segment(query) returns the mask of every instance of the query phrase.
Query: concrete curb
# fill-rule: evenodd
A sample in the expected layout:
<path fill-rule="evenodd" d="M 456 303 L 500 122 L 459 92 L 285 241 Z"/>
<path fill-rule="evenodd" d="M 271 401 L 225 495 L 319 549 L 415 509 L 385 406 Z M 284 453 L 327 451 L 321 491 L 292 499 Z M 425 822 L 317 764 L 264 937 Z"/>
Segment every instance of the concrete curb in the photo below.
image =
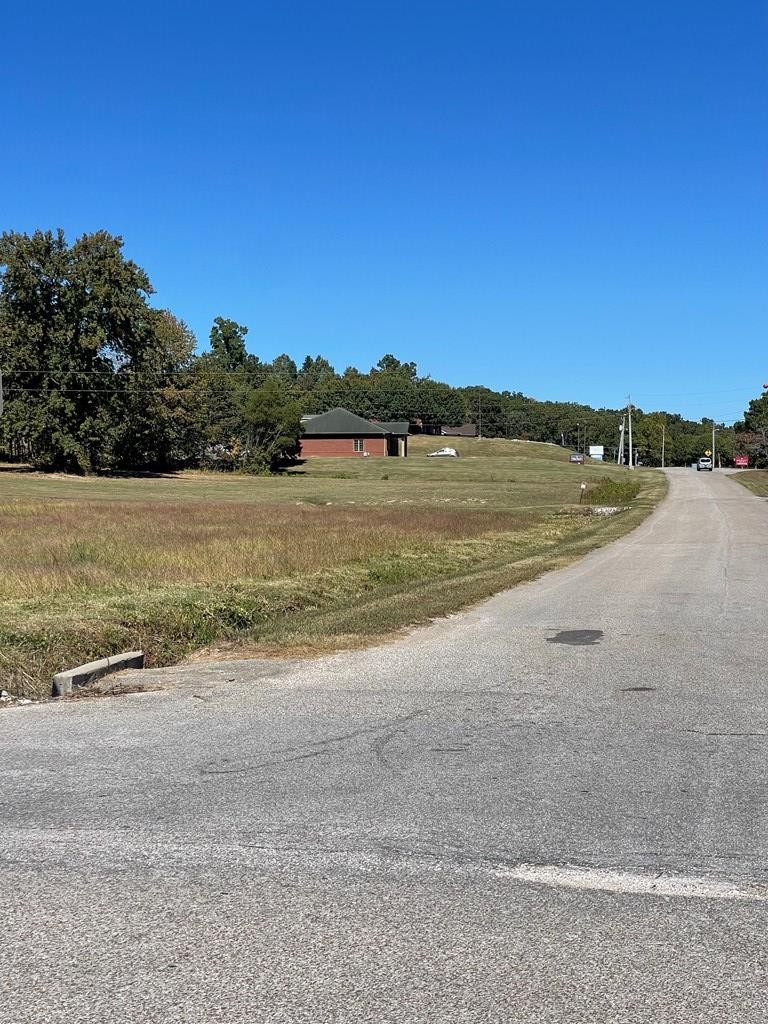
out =
<path fill-rule="evenodd" d="M 145 660 L 144 651 L 133 651 L 120 654 L 96 661 L 68 670 L 54 674 L 52 682 L 52 696 L 64 696 L 72 693 L 74 688 L 82 688 L 107 674 L 129 668 L 144 668 Z"/>

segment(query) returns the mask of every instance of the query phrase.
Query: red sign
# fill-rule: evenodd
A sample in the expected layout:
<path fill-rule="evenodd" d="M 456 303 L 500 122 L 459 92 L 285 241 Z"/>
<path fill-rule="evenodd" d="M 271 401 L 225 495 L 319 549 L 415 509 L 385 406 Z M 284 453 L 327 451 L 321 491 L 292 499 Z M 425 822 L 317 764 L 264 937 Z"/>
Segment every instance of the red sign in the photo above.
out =
<path fill-rule="evenodd" d="M 739 467 L 746 468 L 749 464 L 748 456 L 744 455 L 735 455 L 734 458 L 734 466 Z"/>

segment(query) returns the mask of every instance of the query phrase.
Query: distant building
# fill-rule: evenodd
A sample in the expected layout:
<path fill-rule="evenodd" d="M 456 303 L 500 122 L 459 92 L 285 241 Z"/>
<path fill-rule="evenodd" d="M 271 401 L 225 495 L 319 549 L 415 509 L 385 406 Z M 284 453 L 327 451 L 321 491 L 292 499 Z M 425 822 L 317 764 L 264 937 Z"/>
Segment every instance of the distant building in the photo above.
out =
<path fill-rule="evenodd" d="M 302 417 L 303 433 L 300 441 L 301 457 L 356 457 L 375 456 L 379 457 L 394 456 L 407 457 L 408 421 L 384 422 L 373 422 L 358 416 L 343 408 L 336 408 L 325 413 Z"/>
<path fill-rule="evenodd" d="M 440 432 L 442 436 L 457 437 L 477 437 L 477 425 L 468 423 L 457 427 L 442 426 Z"/>

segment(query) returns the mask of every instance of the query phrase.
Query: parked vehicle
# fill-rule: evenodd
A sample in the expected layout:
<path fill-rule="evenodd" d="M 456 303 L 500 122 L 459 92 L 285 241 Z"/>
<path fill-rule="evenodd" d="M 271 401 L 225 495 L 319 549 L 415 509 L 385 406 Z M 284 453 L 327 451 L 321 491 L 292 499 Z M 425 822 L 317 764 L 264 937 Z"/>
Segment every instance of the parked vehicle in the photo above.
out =
<path fill-rule="evenodd" d="M 459 457 L 459 453 L 455 448 L 449 447 L 445 447 L 431 453 L 428 453 L 427 457 L 453 457 L 451 458 Z"/>
<path fill-rule="evenodd" d="M 569 459 L 570 463 L 579 464 L 583 464 L 585 461 L 585 456 L 581 453 L 571 453 Z"/>
<path fill-rule="evenodd" d="M 697 471 L 713 471 L 713 465 L 711 457 L 703 456 L 698 459 L 696 465 Z"/>

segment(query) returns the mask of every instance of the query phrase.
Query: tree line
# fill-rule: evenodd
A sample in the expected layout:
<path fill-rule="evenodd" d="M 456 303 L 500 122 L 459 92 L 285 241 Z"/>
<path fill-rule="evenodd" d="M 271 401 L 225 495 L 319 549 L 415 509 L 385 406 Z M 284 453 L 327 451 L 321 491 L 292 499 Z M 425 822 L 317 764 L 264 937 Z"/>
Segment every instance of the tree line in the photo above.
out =
<path fill-rule="evenodd" d="M 623 410 L 536 400 L 521 393 L 479 386 L 454 387 L 419 374 L 417 365 L 386 354 L 367 372 L 351 366 L 339 373 L 323 355 L 307 356 L 299 365 L 286 353 L 267 363 L 246 349 L 247 327 L 220 316 L 212 324 L 207 351 L 197 354 L 197 340 L 187 325 L 171 312 L 151 306 L 152 287 L 146 271 L 124 256 L 122 239 L 103 231 L 83 235 L 70 245 L 61 230 L 0 235 L 0 366 L 3 408 L 0 417 L 0 455 L 44 469 L 68 472 L 163 470 L 193 466 L 221 470 L 272 471 L 297 456 L 302 415 L 341 406 L 370 420 L 409 420 L 412 430 L 438 433 L 441 427 L 473 423 L 485 437 L 509 437 L 557 443 L 586 451 L 591 444 L 603 444 L 607 458 L 615 458 Z M 673 412 L 633 410 L 633 441 L 639 461 L 650 466 L 660 464 L 663 438 L 667 465 L 686 464 L 709 447 L 713 422 L 688 420 Z M 731 428 L 718 423 L 717 448 L 725 459 L 742 452 L 764 465 L 768 454 L 768 396 L 751 401 L 743 422 Z"/>

